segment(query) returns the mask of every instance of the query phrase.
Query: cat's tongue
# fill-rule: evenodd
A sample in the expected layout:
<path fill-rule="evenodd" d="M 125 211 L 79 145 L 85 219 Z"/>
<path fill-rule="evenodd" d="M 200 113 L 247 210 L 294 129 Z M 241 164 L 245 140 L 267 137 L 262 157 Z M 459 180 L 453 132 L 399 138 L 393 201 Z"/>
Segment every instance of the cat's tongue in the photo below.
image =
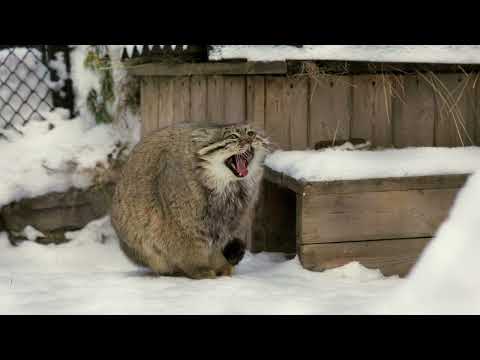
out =
<path fill-rule="evenodd" d="M 235 156 L 236 164 L 236 169 L 238 173 L 241 177 L 244 177 L 248 175 L 248 164 L 245 158 L 244 158 L 240 156 Z"/>

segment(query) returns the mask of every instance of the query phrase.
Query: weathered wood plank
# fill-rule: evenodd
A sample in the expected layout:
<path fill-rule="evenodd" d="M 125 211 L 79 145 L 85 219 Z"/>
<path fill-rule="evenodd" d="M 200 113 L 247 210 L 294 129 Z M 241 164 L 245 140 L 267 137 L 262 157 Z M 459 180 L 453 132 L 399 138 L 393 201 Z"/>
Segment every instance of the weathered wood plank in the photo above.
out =
<path fill-rule="evenodd" d="M 233 75 L 278 74 L 287 74 L 287 68 L 286 62 L 280 61 L 274 62 L 266 62 L 214 63 L 192 63 L 172 64 L 152 63 L 139 65 L 130 67 L 128 71 L 133 75 L 138 76 L 181 76 L 204 75 Z"/>
<path fill-rule="evenodd" d="M 148 135 L 157 128 L 158 114 L 158 103 L 157 105 L 158 88 L 156 82 L 152 79 L 143 79 L 141 86 L 141 110 L 142 132 L 142 136 L 146 136 Z"/>
<path fill-rule="evenodd" d="M 224 124 L 228 125 L 231 124 L 238 124 L 246 122 L 246 81 L 245 77 L 241 76 L 224 76 L 224 87 L 225 115 Z"/>
<path fill-rule="evenodd" d="M 268 167 L 264 167 L 264 178 L 268 181 L 289 189 L 299 194 L 303 194 L 305 187 L 308 183 L 297 180 L 282 173 L 275 171 Z"/>
<path fill-rule="evenodd" d="M 210 76 L 207 80 L 207 121 L 216 124 L 225 124 L 225 76 Z"/>
<path fill-rule="evenodd" d="M 173 122 L 175 124 L 190 122 L 191 120 L 191 85 L 189 77 L 178 77 L 180 78 L 175 78 L 173 88 L 174 109 Z"/>
<path fill-rule="evenodd" d="M 435 102 L 432 88 L 427 81 L 418 75 L 400 76 L 403 80 L 404 92 L 400 90 L 400 97 L 393 98 L 393 112 L 392 110 L 394 129 L 394 145 L 397 147 L 422 146 L 434 146 L 434 132 Z"/>
<path fill-rule="evenodd" d="M 285 150 L 291 150 L 290 137 L 289 120 L 285 115 L 286 113 L 284 97 L 286 79 L 282 77 L 267 76 L 265 80 L 266 82 L 265 121 L 265 130 L 267 134 L 271 139 L 274 144 Z"/>
<path fill-rule="evenodd" d="M 304 196 L 303 201 L 304 208 L 302 222 L 303 227 L 302 244 L 344 242 L 383 239 L 396 239 L 420 237 L 432 237 L 447 216 L 459 189 L 430 189 L 423 190 L 372 192 L 349 194 L 335 194 L 308 196 Z"/>
<path fill-rule="evenodd" d="M 351 138 L 359 138 L 371 141 L 372 145 L 376 147 L 387 147 L 393 145 L 392 106 L 392 92 L 389 87 L 391 77 L 382 75 L 360 75 L 353 77 L 354 86 L 353 91 L 353 108 L 351 134 Z"/>
<path fill-rule="evenodd" d="M 207 121 L 207 110 L 208 106 L 207 99 L 207 76 L 192 76 L 190 84 L 191 88 L 191 121 L 203 123 Z"/>
<path fill-rule="evenodd" d="M 247 76 L 247 123 L 251 124 L 255 128 L 261 130 L 265 130 L 265 76 Z"/>
<path fill-rule="evenodd" d="M 158 110 L 157 129 L 162 129 L 173 125 L 174 121 L 174 92 L 173 94 L 174 87 L 174 83 L 171 78 L 163 77 L 155 79 L 158 89 L 156 101 L 157 101 Z"/>
<path fill-rule="evenodd" d="M 435 189 L 460 188 L 464 185 L 470 174 L 440 175 L 408 177 L 369 179 L 329 181 L 323 182 L 307 182 L 297 180 L 285 174 L 280 173 L 266 167 L 264 173 L 264 177 L 269 181 L 290 189 L 295 192 L 301 194 L 305 193 L 310 195 L 319 194 L 343 194 L 365 192 L 399 191 L 408 190 Z"/>
<path fill-rule="evenodd" d="M 456 147 L 456 146 L 473 145 L 475 134 L 475 126 L 474 109 L 472 102 L 468 100 L 474 94 L 473 87 L 473 79 L 469 78 L 464 74 L 438 74 L 436 76 L 443 86 L 439 84 L 439 91 L 434 92 L 436 106 L 435 127 L 435 146 Z"/>
<path fill-rule="evenodd" d="M 308 80 L 303 78 L 299 79 L 291 78 L 286 81 L 284 94 L 285 110 L 286 111 L 285 116 L 289 125 L 289 129 L 290 137 L 289 142 L 291 150 L 305 150 L 308 146 L 308 91 L 309 87 Z"/>
<path fill-rule="evenodd" d="M 396 178 L 372 179 L 352 180 L 325 182 L 312 183 L 304 186 L 303 193 L 316 194 L 343 194 L 363 192 L 405 191 L 410 190 L 439 189 L 459 188 L 463 186 L 470 174 L 462 174 L 458 175 L 440 175 Z"/>
<path fill-rule="evenodd" d="M 357 261 L 367 268 L 378 269 L 386 276 L 398 275 L 403 277 L 408 274 L 429 242 L 430 238 L 417 238 L 411 239 L 356 242 L 325 244 L 304 245 L 299 247 L 299 257 L 302 264 L 306 269 L 317 271 L 322 271 L 342 266 L 354 261 Z"/>
<path fill-rule="evenodd" d="M 347 140 L 350 136 L 351 107 L 352 81 L 350 76 L 332 76 L 327 79 L 315 80 L 310 80 L 309 115 L 309 146 L 313 149 L 315 144 L 320 141 L 343 140 Z"/>

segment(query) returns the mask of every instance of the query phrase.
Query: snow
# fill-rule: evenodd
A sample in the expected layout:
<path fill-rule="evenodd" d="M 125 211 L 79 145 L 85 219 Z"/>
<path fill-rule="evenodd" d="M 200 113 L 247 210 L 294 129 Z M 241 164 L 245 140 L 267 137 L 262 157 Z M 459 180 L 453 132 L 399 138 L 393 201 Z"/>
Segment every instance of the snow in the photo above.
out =
<path fill-rule="evenodd" d="M 436 63 L 469 64 L 480 64 L 480 45 L 305 45 L 301 48 L 285 45 L 213 45 L 213 49 L 209 55 L 210 60 L 215 60 L 243 58 L 253 61 L 275 61 L 296 60 L 325 60 L 387 62 Z"/>
<path fill-rule="evenodd" d="M 54 59 L 49 60 L 49 67 L 54 70 L 58 78 L 58 82 L 50 82 L 49 88 L 53 90 L 57 91 L 61 90 L 65 85 L 65 81 L 69 79 L 70 75 L 68 72 L 65 60 L 64 52 L 58 52 L 54 54 Z M 64 92 L 62 95 L 65 96 Z"/>
<path fill-rule="evenodd" d="M 444 148 L 425 147 L 368 151 L 350 151 L 338 149 L 326 149 L 322 151 L 276 151 L 265 160 L 265 165 L 274 170 L 288 175 L 298 180 L 315 181 L 354 180 L 361 179 L 418 176 L 458 174 L 470 174 L 480 169 L 480 147 Z"/>
<path fill-rule="evenodd" d="M 453 315 L 480 314 L 480 260 L 480 238 L 479 233 L 480 214 L 478 207 L 480 196 L 480 171 L 469 178 L 466 185 L 459 193 L 448 218 L 439 229 L 435 238 L 426 248 L 410 275 L 408 281 L 397 288 L 384 303 L 380 304 L 376 312 L 394 314 L 400 313 L 417 314 L 449 314 Z"/>
<path fill-rule="evenodd" d="M 439 230 L 437 235 L 427 247 L 408 278 L 384 277 L 379 270 L 367 269 L 357 262 L 320 273 L 302 269 L 298 259 L 288 260 L 281 254 L 267 253 L 255 254 L 248 253 L 232 277 L 198 281 L 182 278 L 152 276 L 149 272 L 130 263 L 120 250 L 117 238 L 108 217 L 94 221 L 80 231 L 67 233 L 70 243 L 46 246 L 27 241 L 15 247 L 10 244 L 5 233 L 0 233 L 0 314 L 168 314 L 175 315 L 218 314 L 287 315 L 330 314 L 480 314 L 480 281 L 476 274 L 480 273 L 478 230 L 480 214 L 477 210 L 480 196 L 480 171 L 469 178 L 465 188 L 461 190 L 449 217 Z"/>
<path fill-rule="evenodd" d="M 23 230 L 23 233 L 29 241 L 35 241 L 40 238 L 45 238 L 45 234 L 44 234 L 38 230 L 33 227 L 29 225 Z"/>
<path fill-rule="evenodd" d="M 141 139 L 141 124 L 140 113 L 134 114 L 129 107 L 122 106 L 126 103 L 126 95 L 123 90 L 132 84 L 130 84 L 131 76 L 124 67 L 120 66 L 123 48 L 121 45 L 109 45 L 108 48 L 110 58 L 112 62 L 112 75 L 114 82 L 115 103 L 113 104 L 114 112 L 114 118 L 116 123 L 123 131 L 127 133 L 130 138 L 130 142 L 132 146 L 138 143 Z"/>
<path fill-rule="evenodd" d="M 0 185 L 0 208 L 14 201 L 43 195 L 52 192 L 61 192 L 73 187 L 84 189 L 92 184 L 92 174 L 90 170 L 100 164 L 108 168 L 107 156 L 111 153 L 115 153 L 116 143 L 126 139 L 121 132 L 110 125 L 89 126 L 83 118 L 68 119 L 69 111 L 57 108 L 54 112 L 44 114 L 48 121 L 32 121 L 22 128 L 23 136 L 17 134 L 13 131 L 3 131 L 4 136 L 10 141 L 0 139 L 0 146 L 2 154 L 0 158 L 0 171 L 2 178 Z"/>
<path fill-rule="evenodd" d="M 85 121 L 87 121 L 91 124 L 95 124 L 95 116 L 88 111 L 87 100 L 89 94 L 91 90 L 95 90 L 99 95 L 100 93 L 101 85 L 99 76 L 95 72 L 88 68 L 85 68 L 84 63 L 90 45 L 78 45 L 70 52 L 71 66 L 71 79 L 72 79 L 76 110 L 81 114 Z"/>
<path fill-rule="evenodd" d="M 140 127 L 139 114 L 132 114 L 128 108 L 116 114 L 116 123 L 109 125 L 97 125 L 93 115 L 87 110 L 86 99 L 90 90 L 100 88 L 100 82 L 97 74 L 84 67 L 84 61 L 88 45 L 77 45 L 72 52 L 72 62 L 71 75 L 76 95 L 76 106 L 80 116 L 69 120 L 69 110 L 58 108 L 50 112 L 48 108 L 40 112 L 43 121 L 32 121 L 20 127 L 23 135 L 12 129 L 0 129 L 0 147 L 2 154 L 0 158 L 0 171 L 2 178 L 0 185 L 0 208 L 12 202 L 43 195 L 52 192 L 62 192 L 74 187 L 80 189 L 84 189 L 92 185 L 95 168 L 99 166 L 105 169 L 109 167 L 107 158 L 111 153 L 114 157 L 118 151 L 117 144 L 127 145 L 127 153 L 140 139 Z M 0 67 L 0 81 L 6 80 L 11 70 L 18 66 L 14 78 L 30 79 L 31 75 L 23 65 L 10 56 L 7 60 L 8 72 L 5 67 Z M 114 109 L 118 107 L 122 98 L 121 89 L 127 76 L 126 70 L 119 66 L 113 66 L 114 85 L 117 100 Z M 21 58 L 25 57 L 26 65 L 37 75 L 45 73 L 48 69 L 35 60 L 26 49 L 15 49 L 15 54 Z M 69 77 L 60 52 L 49 64 L 57 71 L 60 85 Z M 120 61 L 119 47 L 112 46 L 110 50 L 112 61 Z M 1 87 L 0 93 L 2 97 L 6 87 Z M 6 55 L 4 50 L 0 55 Z M 13 86 L 12 80 L 8 83 Z"/>
<path fill-rule="evenodd" d="M 184 278 L 152 277 L 146 270 L 132 265 L 122 253 L 108 217 L 89 224 L 84 230 L 69 234 L 72 242 L 57 246 L 44 246 L 31 242 L 23 242 L 19 247 L 11 247 L 5 234 L 0 235 L 0 313 L 5 314 L 233 314 L 357 314 L 368 313 L 372 302 L 386 297 L 403 281 L 395 277 L 385 278 L 377 270 L 369 270 L 356 263 L 322 273 L 311 272 L 303 269 L 297 259 L 287 260 L 280 254 L 247 254 L 233 277 L 197 281 Z"/>

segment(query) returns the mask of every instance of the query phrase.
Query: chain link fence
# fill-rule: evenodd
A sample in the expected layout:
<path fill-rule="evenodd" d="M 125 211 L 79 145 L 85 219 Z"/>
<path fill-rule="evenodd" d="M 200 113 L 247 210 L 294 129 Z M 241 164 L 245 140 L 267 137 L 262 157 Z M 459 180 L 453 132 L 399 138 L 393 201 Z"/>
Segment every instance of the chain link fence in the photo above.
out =
<path fill-rule="evenodd" d="M 73 96 L 71 80 L 69 79 L 70 65 L 69 53 L 70 49 L 68 45 L 0 45 L 0 128 L 14 130 L 22 134 L 21 128 L 31 121 L 44 119 L 44 114 L 58 107 L 68 108 L 73 113 Z"/>

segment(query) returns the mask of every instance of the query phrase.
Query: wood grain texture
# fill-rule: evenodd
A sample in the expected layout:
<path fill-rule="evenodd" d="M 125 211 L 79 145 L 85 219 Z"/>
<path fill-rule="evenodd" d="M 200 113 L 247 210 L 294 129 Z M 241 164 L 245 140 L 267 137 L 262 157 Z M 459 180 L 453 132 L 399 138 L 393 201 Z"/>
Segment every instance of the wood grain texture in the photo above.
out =
<path fill-rule="evenodd" d="M 191 121 L 191 84 L 190 77 L 181 77 L 173 79 L 173 83 L 173 123 L 175 124 L 186 123 Z"/>
<path fill-rule="evenodd" d="M 240 124 L 246 122 L 246 80 L 244 76 L 224 76 L 224 107 L 225 115 L 224 124 L 230 125 L 231 124 Z"/>
<path fill-rule="evenodd" d="M 157 76 L 168 76 L 172 77 L 179 76 L 206 75 L 243 75 L 266 74 L 287 74 L 287 64 L 283 61 L 277 61 L 275 62 L 240 62 L 236 63 L 232 62 L 224 63 L 192 63 L 174 64 L 150 63 L 129 67 L 129 73 L 136 76 L 142 76 L 146 77 Z"/>
<path fill-rule="evenodd" d="M 392 97 L 389 88 L 390 77 L 379 75 L 360 75 L 353 77 L 354 86 L 353 91 L 353 109 L 351 129 L 351 137 L 364 139 L 371 142 L 374 147 L 388 147 L 393 145 L 392 106 Z"/>
<path fill-rule="evenodd" d="M 150 78 L 146 78 L 142 80 L 141 87 L 141 109 L 142 131 L 142 136 L 146 136 L 153 131 L 157 129 L 158 113 L 158 102 L 157 104 L 158 88 L 156 83 L 157 82 Z"/>
<path fill-rule="evenodd" d="M 309 85 L 307 79 L 298 79 L 292 78 L 286 80 L 284 95 L 284 104 L 286 121 L 289 125 L 289 132 L 290 136 L 289 141 L 289 147 L 293 150 L 305 150 L 308 146 L 308 99 Z"/>
<path fill-rule="evenodd" d="M 441 84 L 438 85 L 440 92 L 434 92 L 436 108 L 435 125 L 435 146 L 439 146 L 452 147 L 468 145 L 469 146 L 474 145 L 475 131 L 475 110 L 473 102 L 471 100 L 475 92 L 473 88 L 473 79 L 469 78 L 464 74 L 439 74 L 435 76 Z"/>
<path fill-rule="evenodd" d="M 301 194 L 317 195 L 322 194 L 343 194 L 365 192 L 399 191 L 408 190 L 437 189 L 459 188 L 463 187 L 470 174 L 424 176 L 412 177 L 384 178 L 374 179 L 346 180 L 319 182 L 309 182 L 297 180 L 285 174 L 277 172 L 267 167 L 265 167 L 264 176 L 268 181 L 278 184 L 295 192 Z"/>
<path fill-rule="evenodd" d="M 423 146 L 434 146 L 434 134 L 435 102 L 432 88 L 421 76 L 411 75 L 407 76 L 402 76 L 404 91 L 401 91 L 401 97 L 395 97 L 393 100 L 393 106 L 394 144 L 396 147 Z"/>
<path fill-rule="evenodd" d="M 374 179 L 352 180 L 313 183 L 305 185 L 303 191 L 304 193 L 312 195 L 319 194 L 344 194 L 366 192 L 376 192 L 399 191 L 437 189 L 454 189 L 463 187 L 470 174 L 462 174 L 460 175 L 440 175 L 396 178 Z"/>
<path fill-rule="evenodd" d="M 384 276 L 398 275 L 403 277 L 407 275 L 423 251 L 430 241 L 430 238 L 417 238 L 414 239 L 388 240 L 357 242 L 325 244 L 303 245 L 299 247 L 299 257 L 302 264 L 306 269 L 317 271 L 322 271 L 342 266 L 354 261 L 360 262 L 363 266 L 373 269 L 380 269 Z"/>
<path fill-rule="evenodd" d="M 265 80 L 266 84 L 265 126 L 265 130 L 269 137 L 271 138 L 272 142 L 284 150 L 291 150 L 290 139 L 290 125 L 287 116 L 285 116 L 286 112 L 284 98 L 286 78 L 282 77 L 267 76 Z"/>
<path fill-rule="evenodd" d="M 216 124 L 225 124 L 225 76 L 212 76 L 207 78 L 207 121 Z"/>
<path fill-rule="evenodd" d="M 251 124 L 255 128 L 261 130 L 265 130 L 265 76 L 247 76 L 247 99 L 246 97 L 247 105 L 247 123 Z"/>
<path fill-rule="evenodd" d="M 162 129 L 174 125 L 174 82 L 171 78 L 163 77 L 159 77 L 154 79 L 157 85 L 158 89 L 158 94 L 156 98 L 158 109 L 157 129 Z"/>
<path fill-rule="evenodd" d="M 302 235 L 302 244 L 344 242 L 383 239 L 396 239 L 422 237 L 432 237 L 440 225 L 447 217 L 459 189 L 430 189 L 423 190 L 372 192 L 345 194 L 304 196 L 303 200 Z"/>
<path fill-rule="evenodd" d="M 309 145 L 312 149 L 316 143 L 320 141 L 327 141 L 335 139 L 340 140 L 347 140 L 350 136 L 350 124 L 352 113 L 352 94 L 351 77 L 347 76 L 333 76 L 329 80 L 310 80 L 309 110 Z"/>
<path fill-rule="evenodd" d="M 198 122 L 202 123 L 207 121 L 207 110 L 208 106 L 207 99 L 207 76 L 192 76 L 190 81 L 191 93 L 191 110 L 190 110 L 192 122 Z"/>

